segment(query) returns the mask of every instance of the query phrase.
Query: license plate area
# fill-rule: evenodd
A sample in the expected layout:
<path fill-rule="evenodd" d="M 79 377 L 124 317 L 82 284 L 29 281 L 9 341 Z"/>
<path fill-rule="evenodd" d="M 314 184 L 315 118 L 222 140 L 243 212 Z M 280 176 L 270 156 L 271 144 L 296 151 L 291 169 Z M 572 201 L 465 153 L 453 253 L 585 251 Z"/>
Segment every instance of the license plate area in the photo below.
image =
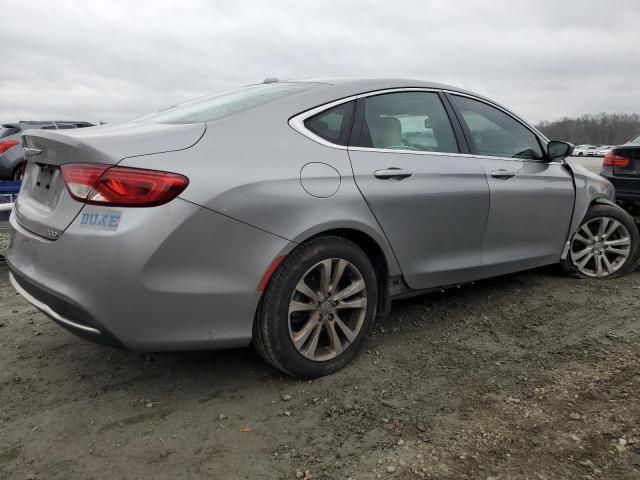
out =
<path fill-rule="evenodd" d="M 56 185 L 60 171 L 58 167 L 40 164 L 34 164 L 33 169 L 34 178 L 32 180 L 32 190 L 31 195 L 34 201 L 46 205 L 50 205 L 51 201 L 55 194 L 56 190 Z"/>
<path fill-rule="evenodd" d="M 40 164 L 29 162 L 25 171 L 20 197 L 19 201 L 26 201 L 36 208 L 43 214 L 49 212 L 55 208 L 60 198 L 60 195 L 65 187 L 60 168 L 57 166 L 46 164 Z"/>

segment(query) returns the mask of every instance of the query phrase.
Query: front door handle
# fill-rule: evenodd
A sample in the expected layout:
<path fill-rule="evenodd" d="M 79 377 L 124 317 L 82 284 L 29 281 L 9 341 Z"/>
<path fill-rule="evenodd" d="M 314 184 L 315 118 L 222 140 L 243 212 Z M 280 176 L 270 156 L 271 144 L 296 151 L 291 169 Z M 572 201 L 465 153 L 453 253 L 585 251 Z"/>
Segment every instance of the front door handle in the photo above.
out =
<path fill-rule="evenodd" d="M 374 172 L 374 176 L 379 179 L 384 179 L 401 180 L 412 176 L 414 172 L 394 167 L 392 167 L 387 169 L 377 170 Z"/>
<path fill-rule="evenodd" d="M 502 179 L 508 179 L 513 177 L 516 176 L 516 172 L 504 170 L 505 169 L 501 169 L 499 170 L 495 170 L 491 172 L 491 176 L 495 178 Z"/>

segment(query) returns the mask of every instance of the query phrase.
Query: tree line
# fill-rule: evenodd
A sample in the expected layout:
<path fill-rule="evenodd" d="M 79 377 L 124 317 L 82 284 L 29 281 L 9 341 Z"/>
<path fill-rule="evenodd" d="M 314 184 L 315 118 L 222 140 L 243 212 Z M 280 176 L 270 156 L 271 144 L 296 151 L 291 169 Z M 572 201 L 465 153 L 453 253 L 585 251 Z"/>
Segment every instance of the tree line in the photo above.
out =
<path fill-rule="evenodd" d="M 550 139 L 565 140 L 576 145 L 585 144 L 617 145 L 622 144 L 640 133 L 640 114 L 616 113 L 601 113 L 597 114 L 589 114 L 576 118 L 565 118 L 552 122 L 544 121 L 535 126 Z"/>

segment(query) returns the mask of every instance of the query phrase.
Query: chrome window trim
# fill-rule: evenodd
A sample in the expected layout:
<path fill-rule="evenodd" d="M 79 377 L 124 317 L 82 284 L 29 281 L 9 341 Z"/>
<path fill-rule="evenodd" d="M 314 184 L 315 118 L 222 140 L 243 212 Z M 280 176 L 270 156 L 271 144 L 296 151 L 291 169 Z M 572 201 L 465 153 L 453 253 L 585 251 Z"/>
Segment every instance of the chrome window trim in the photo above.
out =
<path fill-rule="evenodd" d="M 394 93 L 408 91 L 415 91 L 432 92 L 437 93 L 443 90 L 432 88 L 406 87 L 394 88 L 379 90 L 357 94 L 324 104 L 305 111 L 290 118 L 288 124 L 299 133 L 312 140 L 325 146 L 336 149 L 347 150 L 348 146 L 339 145 L 328 141 L 310 131 L 304 126 L 304 122 L 309 118 L 324 111 L 348 102 L 362 98 L 390 93 Z M 390 151 L 398 151 L 405 152 L 405 150 L 387 150 Z"/>
<path fill-rule="evenodd" d="M 358 151 L 380 153 L 392 153 L 443 156 L 455 156 L 467 158 L 481 158 L 507 160 L 533 161 L 542 163 L 553 164 L 557 162 L 547 162 L 543 160 L 525 159 L 470 154 L 455 152 L 442 152 L 394 149 L 384 149 L 368 147 L 349 146 L 339 145 L 328 141 L 308 130 L 304 124 L 307 119 L 326 110 L 362 98 L 392 93 L 407 92 L 419 92 L 446 93 L 466 97 L 484 103 L 501 111 L 522 125 L 544 143 L 550 142 L 542 134 L 514 114 L 502 107 L 481 97 L 454 90 L 423 87 L 399 87 L 372 91 L 354 95 L 320 105 L 295 115 L 289 119 L 289 125 L 297 132 L 321 145 L 340 150 Z"/>
<path fill-rule="evenodd" d="M 441 156 L 446 156 L 450 157 L 452 156 L 470 158 L 475 158 L 474 154 L 470 154 L 455 152 L 441 152 L 421 150 L 390 149 L 366 147 L 351 146 L 347 148 L 350 151 L 357 151 L 379 153 L 409 154 L 418 155 Z"/>

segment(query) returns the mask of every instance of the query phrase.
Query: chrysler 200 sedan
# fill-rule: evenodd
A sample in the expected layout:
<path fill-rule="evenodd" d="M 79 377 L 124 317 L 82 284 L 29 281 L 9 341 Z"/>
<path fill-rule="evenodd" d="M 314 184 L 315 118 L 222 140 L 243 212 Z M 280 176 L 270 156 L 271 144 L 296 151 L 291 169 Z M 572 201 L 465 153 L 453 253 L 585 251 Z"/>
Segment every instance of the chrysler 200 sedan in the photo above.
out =
<path fill-rule="evenodd" d="M 361 348 L 377 314 L 389 312 L 391 299 L 558 262 L 569 275 L 585 278 L 615 277 L 632 271 L 639 257 L 638 231 L 630 216 L 614 204 L 614 189 L 607 180 L 565 160 L 573 146 L 549 139 L 507 109 L 479 95 L 448 86 L 412 80 L 354 80 L 282 82 L 273 80 L 181 104 L 123 124 L 64 131 L 41 130 L 27 133 L 22 141 L 27 162 L 23 186 L 11 218 L 11 240 L 6 255 L 14 287 L 30 302 L 63 327 L 93 341 L 139 351 L 241 347 L 253 343 L 262 356 L 274 366 L 296 377 L 315 377 L 330 373 L 347 364 Z"/>

